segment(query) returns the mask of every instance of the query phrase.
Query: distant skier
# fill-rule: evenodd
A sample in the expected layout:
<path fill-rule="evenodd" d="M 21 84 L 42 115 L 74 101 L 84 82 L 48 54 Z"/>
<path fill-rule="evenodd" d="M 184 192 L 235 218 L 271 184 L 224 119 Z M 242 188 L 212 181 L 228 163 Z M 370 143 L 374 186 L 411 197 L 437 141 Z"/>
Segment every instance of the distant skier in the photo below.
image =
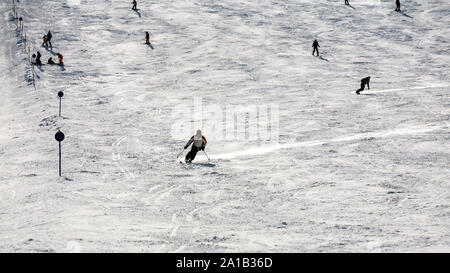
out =
<path fill-rule="evenodd" d="M 396 7 L 395 11 L 400 12 L 401 12 L 401 5 L 400 0 L 396 0 Z"/>
<path fill-rule="evenodd" d="M 50 57 L 47 62 L 48 64 L 52 65 L 56 64 L 55 63 L 52 58 L 53 57 Z"/>
<path fill-rule="evenodd" d="M 48 46 L 47 37 L 45 34 L 43 37 L 43 41 L 42 46 Z"/>
<path fill-rule="evenodd" d="M 50 47 L 52 47 L 51 38 L 52 40 L 52 35 L 49 29 L 47 36 L 46 34 L 46 45 L 47 47 L 49 43 Z"/>
<path fill-rule="evenodd" d="M 133 3 L 132 10 L 135 10 L 136 12 L 137 8 L 137 4 L 136 0 L 133 0 L 132 5 Z"/>
<path fill-rule="evenodd" d="M 63 55 L 61 53 L 57 53 L 56 55 L 59 59 L 59 65 L 64 65 L 63 60 Z"/>
<path fill-rule="evenodd" d="M 319 56 L 319 52 L 318 47 L 320 47 L 318 42 L 316 39 L 313 43 L 312 47 L 314 48 L 313 51 L 312 55 L 314 56 L 314 53 L 317 52 L 317 56 Z"/>
<path fill-rule="evenodd" d="M 41 58 L 41 54 L 38 50 L 37 53 L 35 61 L 35 64 L 38 65 L 42 65 Z"/>
<path fill-rule="evenodd" d="M 349 1 L 347 0 L 345 0 L 345 5 L 349 5 Z"/>
<path fill-rule="evenodd" d="M 360 89 L 359 89 L 355 92 L 359 95 L 361 91 L 363 91 L 365 89 L 365 85 L 367 85 L 367 86 L 370 91 L 369 81 L 370 83 L 370 76 L 362 79 L 361 80 L 361 85 Z"/>
<path fill-rule="evenodd" d="M 184 149 L 186 149 L 192 144 L 193 144 L 191 149 L 188 153 L 185 158 L 185 162 L 191 163 L 189 162 L 191 162 L 195 159 L 196 155 L 199 150 L 203 150 L 204 151 L 207 144 L 207 140 L 206 139 L 202 134 L 201 130 L 197 130 L 196 135 L 192 136 L 191 138 L 185 146 Z"/>
<path fill-rule="evenodd" d="M 148 32 L 144 32 L 146 33 L 145 40 L 146 40 L 145 44 L 150 44 L 149 37 L 150 39 L 149 34 Z"/>

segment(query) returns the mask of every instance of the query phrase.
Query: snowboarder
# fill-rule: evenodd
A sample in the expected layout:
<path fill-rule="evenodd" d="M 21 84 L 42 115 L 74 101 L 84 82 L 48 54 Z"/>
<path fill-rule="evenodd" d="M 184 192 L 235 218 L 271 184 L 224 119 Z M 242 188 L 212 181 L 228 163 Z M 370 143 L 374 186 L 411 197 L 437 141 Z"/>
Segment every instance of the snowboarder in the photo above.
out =
<path fill-rule="evenodd" d="M 349 5 L 349 1 L 347 0 L 345 0 L 345 5 Z"/>
<path fill-rule="evenodd" d="M 50 47 L 52 47 L 51 38 L 52 40 L 52 35 L 49 29 L 47 36 L 46 34 L 46 45 L 47 47 L 49 43 Z"/>
<path fill-rule="evenodd" d="M 362 79 L 361 80 L 361 85 L 360 89 L 359 89 L 355 92 L 359 95 L 361 91 L 363 91 L 365 89 L 365 85 L 367 85 L 367 86 L 370 91 L 369 81 L 370 83 L 370 76 Z"/>
<path fill-rule="evenodd" d="M 49 58 L 47 63 L 51 65 L 54 65 L 55 63 L 52 58 L 51 56 L 50 58 Z"/>
<path fill-rule="evenodd" d="M 313 43 L 312 47 L 314 48 L 313 51 L 312 55 L 314 56 L 314 53 L 317 52 L 317 56 L 319 56 L 319 52 L 318 47 L 320 47 L 318 42 L 316 39 Z"/>
<path fill-rule="evenodd" d="M 37 53 L 35 61 L 35 64 L 38 65 L 42 65 L 41 58 L 41 54 L 38 50 Z"/>
<path fill-rule="evenodd" d="M 193 144 L 191 149 L 188 153 L 185 158 L 185 162 L 191 162 L 195 159 L 196 155 L 199 150 L 203 150 L 204 152 L 207 142 L 206 138 L 203 136 L 201 130 L 197 130 L 196 135 L 192 136 L 188 142 L 183 149 L 187 149 L 191 144 Z"/>
<path fill-rule="evenodd" d="M 400 0 L 396 0 L 396 7 L 395 11 L 400 12 L 401 12 L 401 7 Z"/>
<path fill-rule="evenodd" d="M 59 65 L 64 65 L 63 60 L 63 55 L 61 53 L 57 53 L 56 55 L 59 59 Z"/>
<path fill-rule="evenodd" d="M 136 0 L 133 0 L 132 4 L 133 4 L 132 10 L 135 10 L 136 12 L 137 8 L 137 4 Z"/>
<path fill-rule="evenodd" d="M 150 44 L 149 38 L 149 34 L 150 33 L 146 32 L 145 40 L 146 40 L 145 44 Z"/>

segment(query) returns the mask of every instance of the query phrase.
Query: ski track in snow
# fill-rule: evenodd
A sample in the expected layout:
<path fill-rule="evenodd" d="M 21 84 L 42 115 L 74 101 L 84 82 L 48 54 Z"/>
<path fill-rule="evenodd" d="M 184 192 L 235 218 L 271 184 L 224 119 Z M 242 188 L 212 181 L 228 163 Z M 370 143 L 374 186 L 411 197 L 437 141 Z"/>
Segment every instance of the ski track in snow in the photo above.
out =
<path fill-rule="evenodd" d="M 450 206 L 448 122 L 449 118 L 450 8 L 448 1 L 408 1 L 403 14 L 393 13 L 391 2 L 352 3 L 355 9 L 346 8 L 341 1 L 220 1 L 139 1 L 140 14 L 131 11 L 128 1 L 71 1 L 21 0 L 18 4 L 19 14 L 24 17 L 27 36 L 34 52 L 40 49 L 44 60 L 58 52 L 64 54 L 65 68 L 44 66 L 37 71 L 36 92 L 31 85 L 23 45 L 16 33 L 9 0 L 1 3 L 0 33 L 4 39 L 0 47 L 0 93 L 0 251 L 5 252 L 186 252 L 264 252 L 449 251 Z M 172 111 L 177 104 L 192 107 L 194 97 L 201 97 L 205 106 L 279 105 L 280 134 L 278 143 L 224 140 L 203 130 L 209 142 L 207 151 L 212 163 L 200 154 L 193 164 L 181 164 L 175 158 L 187 139 L 176 139 L 171 137 Z M 60 128 L 66 135 L 63 145 L 63 178 L 57 177 L 57 146 L 53 135 Z M 52 29 L 54 49 L 40 48 L 41 36 Z M 372 89 L 355 96 L 360 79 L 370 75 Z M 57 91 L 64 91 L 62 119 L 58 117 Z M 312 57 L 312 41 L 317 38 L 320 44 L 321 58 Z M 143 44 L 145 31 L 149 31 L 154 50 Z"/>
<path fill-rule="evenodd" d="M 436 130 L 449 130 L 448 125 L 444 126 L 432 126 L 427 128 L 419 127 L 413 128 L 415 127 L 410 128 L 392 129 L 384 131 L 378 132 L 372 132 L 339 137 L 333 139 L 325 140 L 317 140 L 293 143 L 275 145 L 271 146 L 264 146 L 237 152 L 222 154 L 216 154 L 209 157 L 212 159 L 228 159 L 245 156 L 256 155 L 260 155 L 273 152 L 280 149 L 298 148 L 303 147 L 308 147 L 322 145 L 334 142 L 346 142 L 366 139 L 377 138 L 382 138 L 393 137 L 399 135 L 412 135 L 435 131 Z M 201 157 L 204 159 L 207 157 Z"/>

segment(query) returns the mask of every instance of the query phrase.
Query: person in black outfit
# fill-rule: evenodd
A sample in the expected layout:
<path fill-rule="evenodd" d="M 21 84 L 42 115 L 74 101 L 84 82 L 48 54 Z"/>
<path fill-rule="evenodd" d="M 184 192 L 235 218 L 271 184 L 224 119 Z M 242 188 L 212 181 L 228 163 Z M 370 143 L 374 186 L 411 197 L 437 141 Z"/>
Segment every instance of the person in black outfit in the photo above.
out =
<path fill-rule="evenodd" d="M 136 0 L 133 0 L 132 4 L 133 4 L 132 10 L 137 10 L 137 4 Z"/>
<path fill-rule="evenodd" d="M 37 65 L 42 65 L 41 59 L 41 55 L 39 51 L 37 51 L 37 53 L 35 63 Z"/>
<path fill-rule="evenodd" d="M 370 91 L 369 81 L 370 83 L 370 75 L 369 77 L 363 78 L 361 81 L 361 85 L 360 89 L 359 89 L 355 92 L 359 95 L 361 91 L 363 91 L 365 89 L 365 85 L 367 85 L 367 86 Z"/>
<path fill-rule="evenodd" d="M 313 51 L 312 55 L 314 56 L 314 53 L 317 52 L 317 56 L 319 56 L 319 52 L 318 47 L 320 47 L 318 42 L 316 39 L 313 43 L 312 47 L 314 48 Z"/>
<path fill-rule="evenodd" d="M 396 7 L 395 11 L 400 12 L 401 12 L 401 7 L 400 0 L 396 0 Z"/>
<path fill-rule="evenodd" d="M 48 31 L 48 34 L 46 36 L 46 45 L 47 47 L 49 43 L 50 47 L 52 47 L 51 38 L 52 40 L 52 35 L 50 31 Z"/>
<path fill-rule="evenodd" d="M 52 58 L 51 56 L 50 58 L 49 58 L 47 63 L 52 65 L 55 64 L 55 63 Z"/>
<path fill-rule="evenodd" d="M 345 0 L 345 5 L 349 5 L 349 1 L 347 0 Z"/>

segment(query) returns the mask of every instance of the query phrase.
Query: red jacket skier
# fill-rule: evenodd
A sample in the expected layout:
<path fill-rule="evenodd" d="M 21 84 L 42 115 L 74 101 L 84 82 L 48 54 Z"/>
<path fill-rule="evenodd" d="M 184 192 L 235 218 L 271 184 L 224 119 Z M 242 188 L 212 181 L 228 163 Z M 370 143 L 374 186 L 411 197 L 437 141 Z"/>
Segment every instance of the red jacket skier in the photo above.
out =
<path fill-rule="evenodd" d="M 59 65 L 64 65 L 63 60 L 63 55 L 61 53 L 57 53 L 56 56 L 58 56 L 59 60 Z"/>
<path fill-rule="evenodd" d="M 201 130 L 197 130 L 196 135 L 192 136 L 188 142 L 183 149 L 187 149 L 191 144 L 193 144 L 190 152 L 186 155 L 185 160 L 187 162 L 191 162 L 195 159 L 196 155 L 199 150 L 203 150 L 204 151 L 207 144 L 207 140 L 206 139 L 202 134 Z"/>

